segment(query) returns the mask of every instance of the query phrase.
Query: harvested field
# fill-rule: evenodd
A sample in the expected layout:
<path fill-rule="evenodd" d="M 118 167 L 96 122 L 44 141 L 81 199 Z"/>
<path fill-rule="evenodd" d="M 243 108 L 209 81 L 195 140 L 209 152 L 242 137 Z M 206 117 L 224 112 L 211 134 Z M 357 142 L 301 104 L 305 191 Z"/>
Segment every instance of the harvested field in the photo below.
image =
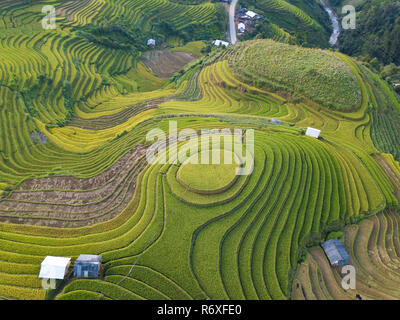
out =
<path fill-rule="evenodd" d="M 155 50 L 153 51 L 148 51 L 143 54 L 143 62 L 146 66 L 152 70 L 155 75 L 161 78 L 168 78 L 176 72 L 180 70 L 187 64 L 196 58 L 190 54 L 186 52 L 181 51 L 159 50 Z"/>
<path fill-rule="evenodd" d="M 76 117 L 71 121 L 67 125 L 85 129 L 100 130 L 114 127 L 114 126 L 122 124 L 128 119 L 133 117 L 147 110 L 156 109 L 159 104 L 166 100 L 163 98 L 148 101 L 135 105 L 117 113 L 116 114 L 108 115 L 93 119 L 84 119 Z"/>
<path fill-rule="evenodd" d="M 298 269 L 292 290 L 292 299 L 320 299 L 324 300 L 333 299 L 357 299 L 356 294 L 360 295 L 362 299 L 400 299 L 400 249 L 399 228 L 400 216 L 398 211 L 386 211 L 375 216 L 369 217 L 358 225 L 351 225 L 345 229 L 345 246 L 350 256 L 350 264 L 356 268 L 356 290 L 344 290 L 341 286 L 342 277 L 341 273 L 341 267 L 331 267 L 324 251 L 320 248 L 314 248 L 308 251 L 308 256 L 305 263 L 301 264 Z M 323 276 L 318 280 L 314 277 L 307 278 L 304 274 L 316 272 L 312 267 L 313 266 Z M 323 287 L 328 289 L 329 295 L 320 295 L 321 290 L 316 289 Z"/>
<path fill-rule="evenodd" d="M 374 158 L 389 178 L 393 185 L 397 199 L 400 203 L 400 176 L 396 173 L 395 169 L 391 166 L 384 156 L 380 155 L 375 155 Z"/>
<path fill-rule="evenodd" d="M 75 14 L 90 4 L 91 0 L 74 0 L 72 1 L 68 1 L 57 7 L 56 11 L 56 15 L 61 17 L 65 17 L 68 21 L 73 21 L 74 19 Z"/>
<path fill-rule="evenodd" d="M 57 227 L 78 227 L 108 220 L 119 214 L 131 199 L 135 191 L 137 178 L 146 164 L 143 156 L 147 148 L 141 145 L 133 149 L 118 161 L 114 166 L 93 178 L 85 179 L 79 179 L 71 177 L 53 177 L 27 180 L 22 183 L 17 190 L 13 191 L 10 196 L 0 202 L 0 222 L 19 223 Z"/>

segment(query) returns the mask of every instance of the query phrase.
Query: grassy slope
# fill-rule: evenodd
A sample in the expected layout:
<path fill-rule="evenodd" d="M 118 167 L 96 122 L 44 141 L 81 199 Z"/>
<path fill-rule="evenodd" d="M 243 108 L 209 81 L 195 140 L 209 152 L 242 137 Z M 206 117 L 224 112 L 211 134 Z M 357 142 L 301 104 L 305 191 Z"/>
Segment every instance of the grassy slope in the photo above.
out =
<path fill-rule="evenodd" d="M 317 104 L 341 111 L 355 111 L 361 107 L 361 98 L 360 87 L 349 67 L 329 51 L 323 51 L 315 49 L 306 49 L 295 46 L 268 41 L 254 41 L 243 44 L 243 50 L 231 56 L 230 65 L 238 76 L 250 83 L 275 91 L 285 91 L 300 98 L 308 98 Z"/>
<path fill-rule="evenodd" d="M 264 15 L 268 21 L 279 28 L 284 32 L 289 32 L 292 36 L 291 41 L 314 47 L 327 47 L 329 38 L 330 31 L 329 20 L 324 11 L 317 1 L 291 0 L 263 0 L 259 1 L 251 0 L 246 0 L 239 3 Z M 289 38 L 281 38 L 280 40 L 285 41 L 289 40 Z"/>

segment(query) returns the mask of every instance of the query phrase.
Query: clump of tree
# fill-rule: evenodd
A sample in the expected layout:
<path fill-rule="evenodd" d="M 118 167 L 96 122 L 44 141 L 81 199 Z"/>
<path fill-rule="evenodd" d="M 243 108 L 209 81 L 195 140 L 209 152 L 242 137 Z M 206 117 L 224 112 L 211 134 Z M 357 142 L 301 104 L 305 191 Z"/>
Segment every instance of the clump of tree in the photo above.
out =
<path fill-rule="evenodd" d="M 85 39 L 90 42 L 113 49 L 126 50 L 130 51 L 134 58 L 140 52 L 148 50 L 147 44 L 147 40 L 151 38 L 155 39 L 157 43 L 162 43 L 166 39 L 173 36 L 181 38 L 186 42 L 198 40 L 207 40 L 219 38 L 223 38 L 227 23 L 228 18 L 226 10 L 224 6 L 217 4 L 215 18 L 208 24 L 194 23 L 184 28 L 180 28 L 173 23 L 167 20 L 163 20 L 153 24 L 149 31 L 143 30 L 131 24 L 125 18 L 121 17 L 114 22 L 106 22 L 101 25 L 91 24 L 75 27 L 73 30 L 77 36 Z"/>
<path fill-rule="evenodd" d="M 285 31 L 290 34 L 290 38 L 286 39 L 281 39 L 293 44 L 297 44 L 308 47 L 328 47 L 328 43 L 331 30 L 329 18 L 323 8 L 319 1 L 299 0 L 282 1 L 282 6 L 278 5 L 274 10 L 271 6 L 271 1 L 267 0 L 241 0 L 239 5 L 249 10 L 252 10 L 264 16 L 264 18 L 256 22 L 252 31 L 245 35 L 244 40 L 255 39 L 266 39 L 275 38 L 274 28 L 270 24 L 274 24 Z M 302 19 L 303 15 L 307 15 L 313 19 L 314 23 L 310 25 L 305 23 Z"/>
<path fill-rule="evenodd" d="M 224 35 L 228 21 L 228 16 L 225 7 L 219 4 L 215 6 L 216 10 L 216 14 L 211 22 L 206 24 L 196 23 L 191 24 L 184 28 L 177 28 L 174 24 L 169 21 L 161 21 L 153 26 L 153 29 L 156 34 L 156 38 L 165 39 L 172 36 L 181 38 L 186 42 L 200 40 L 220 39 L 226 37 Z"/>
<path fill-rule="evenodd" d="M 73 92 L 72 88 L 72 84 L 68 81 L 66 79 L 63 83 L 62 94 L 63 92 L 64 102 L 64 106 L 67 112 L 66 119 L 64 120 L 67 121 L 71 120 L 73 115 L 74 115 L 75 111 L 74 107 L 75 101 L 72 94 Z M 65 122 L 64 121 L 64 126 L 65 124 Z"/>
<path fill-rule="evenodd" d="M 109 23 L 99 26 L 93 24 L 77 27 L 74 30 L 77 36 L 84 38 L 88 41 L 108 48 L 131 51 L 134 56 L 140 51 L 146 50 L 146 41 L 151 35 L 129 25 L 128 22 L 122 19 L 115 23 Z"/>
<path fill-rule="evenodd" d="M 357 9 L 356 29 L 343 30 L 339 40 L 339 49 L 344 53 L 355 56 L 364 56 L 371 60 L 375 58 L 384 65 L 393 64 L 400 65 L 400 0 L 370 0 L 362 3 Z"/>
<path fill-rule="evenodd" d="M 380 76 L 388 82 L 393 84 L 394 86 L 395 91 L 399 94 L 400 94 L 400 66 L 396 66 L 395 64 L 391 63 L 391 64 L 384 66 L 380 69 Z"/>
<path fill-rule="evenodd" d="M 39 97 L 39 93 L 42 87 L 46 85 L 52 84 L 52 80 L 47 78 L 45 74 L 40 74 L 38 78 L 36 80 L 31 87 L 30 87 L 26 85 L 25 86 L 19 93 L 24 103 L 25 112 L 27 112 L 30 116 L 31 117 L 37 117 L 38 113 L 34 105 L 33 101 L 37 99 Z"/>

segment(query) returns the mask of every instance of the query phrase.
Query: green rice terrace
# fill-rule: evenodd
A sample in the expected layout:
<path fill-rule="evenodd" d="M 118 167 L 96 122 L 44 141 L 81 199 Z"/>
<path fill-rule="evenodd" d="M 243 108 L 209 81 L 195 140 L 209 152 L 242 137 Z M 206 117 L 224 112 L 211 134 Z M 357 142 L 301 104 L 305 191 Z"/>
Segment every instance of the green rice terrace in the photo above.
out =
<path fill-rule="evenodd" d="M 236 160 L 237 156 L 227 150 L 211 150 L 211 152 L 203 151 L 192 156 L 183 163 L 178 170 L 176 178 L 185 188 L 192 188 L 195 192 L 204 193 L 214 193 L 221 192 L 230 187 L 234 182 L 238 176 L 236 174 L 238 165 Z M 212 151 L 216 152 L 216 154 L 221 154 L 220 164 L 212 164 Z M 204 157 L 209 158 L 205 161 L 203 161 Z"/>
<path fill-rule="evenodd" d="M 222 6 L 213 2 L 156 0 L 0 1 L 0 297 L 10 299 L 320 299 L 355 298 L 355 292 L 367 299 L 399 299 L 400 227 L 400 98 L 386 82 L 356 59 L 332 50 L 313 49 L 262 39 L 239 42 L 226 48 L 214 48 L 207 54 L 203 31 L 221 35 L 216 17 Z M 200 149 L 183 161 L 149 164 L 146 155 L 152 144 L 145 136 L 156 127 L 169 135 L 170 121 L 176 121 L 178 130 L 197 135 L 205 128 L 213 132 L 240 129 L 243 134 L 241 149 L 237 148 L 238 140 L 220 136 L 225 145 L 221 164 L 216 164 Z M 71 257 L 73 262 L 81 254 L 103 255 L 102 277 L 91 279 L 69 277 L 55 290 L 44 290 L 38 276 L 41 263 L 46 256 Z M 330 266 L 319 244 L 333 235 L 341 238 L 358 273 L 356 292 L 340 288 L 340 274 Z M 42 7 L 47 4 L 56 6 L 57 30 L 42 30 Z M 283 1 L 263 1 L 295 12 L 305 23 L 314 24 L 301 11 Z M 248 155 L 253 164 L 249 174 L 237 174 L 245 167 L 244 155 L 251 145 L 255 148 Z M 150 36 L 167 45 L 154 52 L 145 45 Z M 304 134 L 308 126 L 322 131 L 318 140 Z M 167 158 L 174 154 L 174 145 L 167 144 L 161 152 Z M 175 146 L 189 146 L 183 138 Z M 208 158 L 208 163 L 194 164 L 199 159 Z M 223 150 L 206 141 L 213 151 Z M 173 35 L 162 32 L 170 28 L 175 31 Z M 190 30 L 199 30 L 189 39 Z"/>

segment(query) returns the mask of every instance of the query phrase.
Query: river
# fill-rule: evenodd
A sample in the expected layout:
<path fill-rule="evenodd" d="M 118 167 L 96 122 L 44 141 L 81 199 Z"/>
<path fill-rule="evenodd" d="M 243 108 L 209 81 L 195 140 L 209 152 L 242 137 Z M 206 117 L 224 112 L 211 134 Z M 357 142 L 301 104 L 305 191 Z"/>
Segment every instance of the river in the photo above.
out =
<path fill-rule="evenodd" d="M 341 31 L 339 22 L 339 18 L 337 14 L 332 8 L 329 3 L 328 0 L 320 0 L 321 3 L 328 14 L 330 19 L 333 30 L 329 42 L 331 46 L 333 46 L 337 45 L 339 36 Z"/>

